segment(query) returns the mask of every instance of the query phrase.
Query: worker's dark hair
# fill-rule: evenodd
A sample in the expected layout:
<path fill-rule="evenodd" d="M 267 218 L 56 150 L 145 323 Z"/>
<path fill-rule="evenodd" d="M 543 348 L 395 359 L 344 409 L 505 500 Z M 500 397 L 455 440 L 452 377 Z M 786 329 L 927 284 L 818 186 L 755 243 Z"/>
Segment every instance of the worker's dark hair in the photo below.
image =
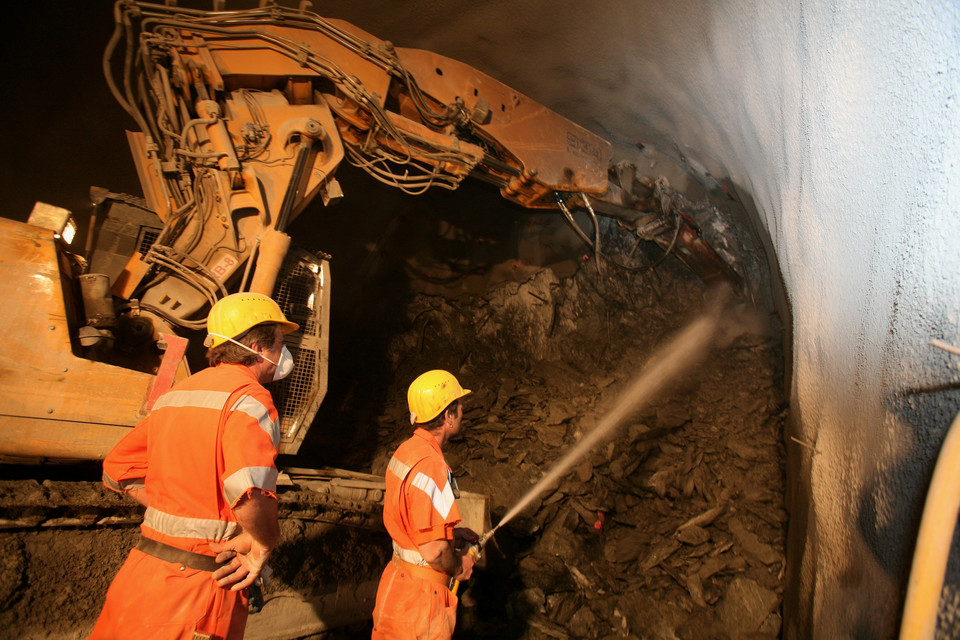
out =
<path fill-rule="evenodd" d="M 449 404 L 433 419 L 425 423 L 417 424 L 416 426 L 432 432 L 441 428 L 445 420 L 445 416 L 448 412 L 452 412 L 455 416 L 457 412 L 457 406 L 461 403 L 461 399 L 458 398 Z"/>
<path fill-rule="evenodd" d="M 209 366 L 215 366 L 222 363 L 229 364 L 240 364 L 248 366 L 256 362 L 259 356 L 227 340 L 215 347 L 208 349 L 206 356 Z M 268 322 L 256 325 L 233 339 L 249 347 L 258 344 L 264 347 L 272 347 L 275 341 L 277 323 Z"/>

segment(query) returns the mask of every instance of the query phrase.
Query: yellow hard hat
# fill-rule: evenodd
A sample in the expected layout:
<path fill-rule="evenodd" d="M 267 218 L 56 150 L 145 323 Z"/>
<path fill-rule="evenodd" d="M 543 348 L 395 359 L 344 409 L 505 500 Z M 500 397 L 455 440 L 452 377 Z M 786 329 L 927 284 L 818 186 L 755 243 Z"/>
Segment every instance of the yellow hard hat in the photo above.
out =
<path fill-rule="evenodd" d="M 437 417 L 449 404 L 471 393 L 471 390 L 463 389 L 455 377 L 449 372 L 442 370 L 432 370 L 422 374 L 413 381 L 408 390 L 408 404 L 410 412 L 411 424 L 420 424 L 428 422 Z"/>
<path fill-rule="evenodd" d="M 231 294 L 217 301 L 211 309 L 207 321 L 207 328 L 212 340 L 210 346 L 216 347 L 231 338 L 235 338 L 258 324 L 270 322 L 279 324 L 284 335 L 299 329 L 299 325 L 287 320 L 277 303 L 267 295 L 246 292 Z"/>

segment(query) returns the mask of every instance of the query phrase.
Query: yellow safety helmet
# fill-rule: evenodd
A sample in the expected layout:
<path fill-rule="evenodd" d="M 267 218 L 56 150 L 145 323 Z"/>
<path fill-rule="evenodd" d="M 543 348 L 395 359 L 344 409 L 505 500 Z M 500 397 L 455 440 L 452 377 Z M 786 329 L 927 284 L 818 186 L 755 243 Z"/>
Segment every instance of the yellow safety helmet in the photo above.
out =
<path fill-rule="evenodd" d="M 287 320 L 277 303 L 268 296 L 257 293 L 243 292 L 229 295 L 217 301 L 211 309 L 207 319 L 208 339 L 210 346 L 215 347 L 242 334 L 251 328 L 262 323 L 276 323 L 280 325 L 282 332 L 286 335 L 299 329 L 299 325 Z"/>
<path fill-rule="evenodd" d="M 470 389 L 464 389 L 452 374 L 443 370 L 432 370 L 422 374 L 413 381 L 408 389 L 408 405 L 410 412 L 411 424 L 420 424 L 429 422 L 435 418 L 451 403 L 471 393 Z"/>

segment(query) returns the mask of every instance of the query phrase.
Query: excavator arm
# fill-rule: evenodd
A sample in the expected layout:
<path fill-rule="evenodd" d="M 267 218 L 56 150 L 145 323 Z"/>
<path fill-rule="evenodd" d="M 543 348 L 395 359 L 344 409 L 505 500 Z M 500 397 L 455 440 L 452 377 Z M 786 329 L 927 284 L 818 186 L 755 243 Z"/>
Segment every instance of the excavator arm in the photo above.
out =
<path fill-rule="evenodd" d="M 306 11 L 272 5 L 251 10 L 211 12 L 122 0 L 115 6 L 116 30 L 103 62 L 114 94 L 142 129 L 128 135 L 148 204 L 164 223 L 162 234 L 146 254 L 134 258 L 114 284 L 114 295 L 139 298 L 142 308 L 173 324 L 193 325 L 205 306 L 229 287 L 273 294 L 278 266 L 289 243 L 285 229 L 318 194 L 329 205 L 343 196 L 334 173 L 344 159 L 383 182 L 415 195 L 434 187 L 454 189 L 468 176 L 496 185 L 503 197 L 525 207 L 560 210 L 597 252 L 598 234 L 591 239 L 573 223 L 572 209 L 613 217 L 630 233 L 672 250 L 705 281 L 720 278 L 736 281 L 737 276 L 704 241 L 692 220 L 674 207 L 669 186 L 637 178 L 633 166 L 612 165 L 612 144 L 467 64 L 431 52 L 399 48 L 343 21 L 326 19 Z M 171 295 L 173 271 L 194 274 Z M 160 287 L 145 284 L 147 274 L 169 271 Z"/>

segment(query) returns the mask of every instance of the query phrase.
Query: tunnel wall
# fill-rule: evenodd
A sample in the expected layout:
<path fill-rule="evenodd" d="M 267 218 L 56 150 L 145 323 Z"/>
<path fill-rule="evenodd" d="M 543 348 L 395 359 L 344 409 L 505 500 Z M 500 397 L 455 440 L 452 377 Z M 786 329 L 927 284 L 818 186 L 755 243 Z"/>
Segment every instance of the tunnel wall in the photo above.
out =
<path fill-rule="evenodd" d="M 794 427 L 784 438 L 790 458 L 791 524 L 785 637 L 793 638 L 896 637 L 919 517 L 931 472 L 946 429 L 959 406 L 957 358 L 928 345 L 933 338 L 959 345 L 960 253 L 959 119 L 956 102 L 960 79 L 960 20 L 956 6 L 947 2 L 758 2 L 731 0 L 707 3 L 685 2 L 559 2 L 421 3 L 435 30 L 406 39 L 394 29 L 393 39 L 465 60 L 614 141 L 621 156 L 631 159 L 637 140 L 686 154 L 715 176 L 729 179 L 768 235 L 786 295 L 793 350 L 791 402 Z M 956 586 L 959 572 L 953 563 L 947 581 Z"/>
<path fill-rule="evenodd" d="M 791 390 L 794 430 L 786 441 L 792 460 L 792 517 L 786 637 L 895 637 L 916 531 L 933 464 L 948 425 L 958 408 L 956 359 L 928 345 L 931 338 L 958 344 L 960 281 L 958 194 L 958 48 L 956 7 L 936 4 L 839 2 L 797 5 L 788 3 L 720 3 L 689 37 L 695 55 L 664 55 L 666 71 L 660 72 L 664 98 L 650 122 L 688 148 L 701 151 L 715 175 L 729 175 L 741 193 L 749 194 L 774 247 L 792 313 L 794 365 Z M 957 569 L 951 566 L 950 584 L 957 585 Z M 677 24 L 696 10 L 677 14 Z M 665 76 L 687 79 L 672 84 Z M 671 24 L 668 15 L 655 23 Z"/>

